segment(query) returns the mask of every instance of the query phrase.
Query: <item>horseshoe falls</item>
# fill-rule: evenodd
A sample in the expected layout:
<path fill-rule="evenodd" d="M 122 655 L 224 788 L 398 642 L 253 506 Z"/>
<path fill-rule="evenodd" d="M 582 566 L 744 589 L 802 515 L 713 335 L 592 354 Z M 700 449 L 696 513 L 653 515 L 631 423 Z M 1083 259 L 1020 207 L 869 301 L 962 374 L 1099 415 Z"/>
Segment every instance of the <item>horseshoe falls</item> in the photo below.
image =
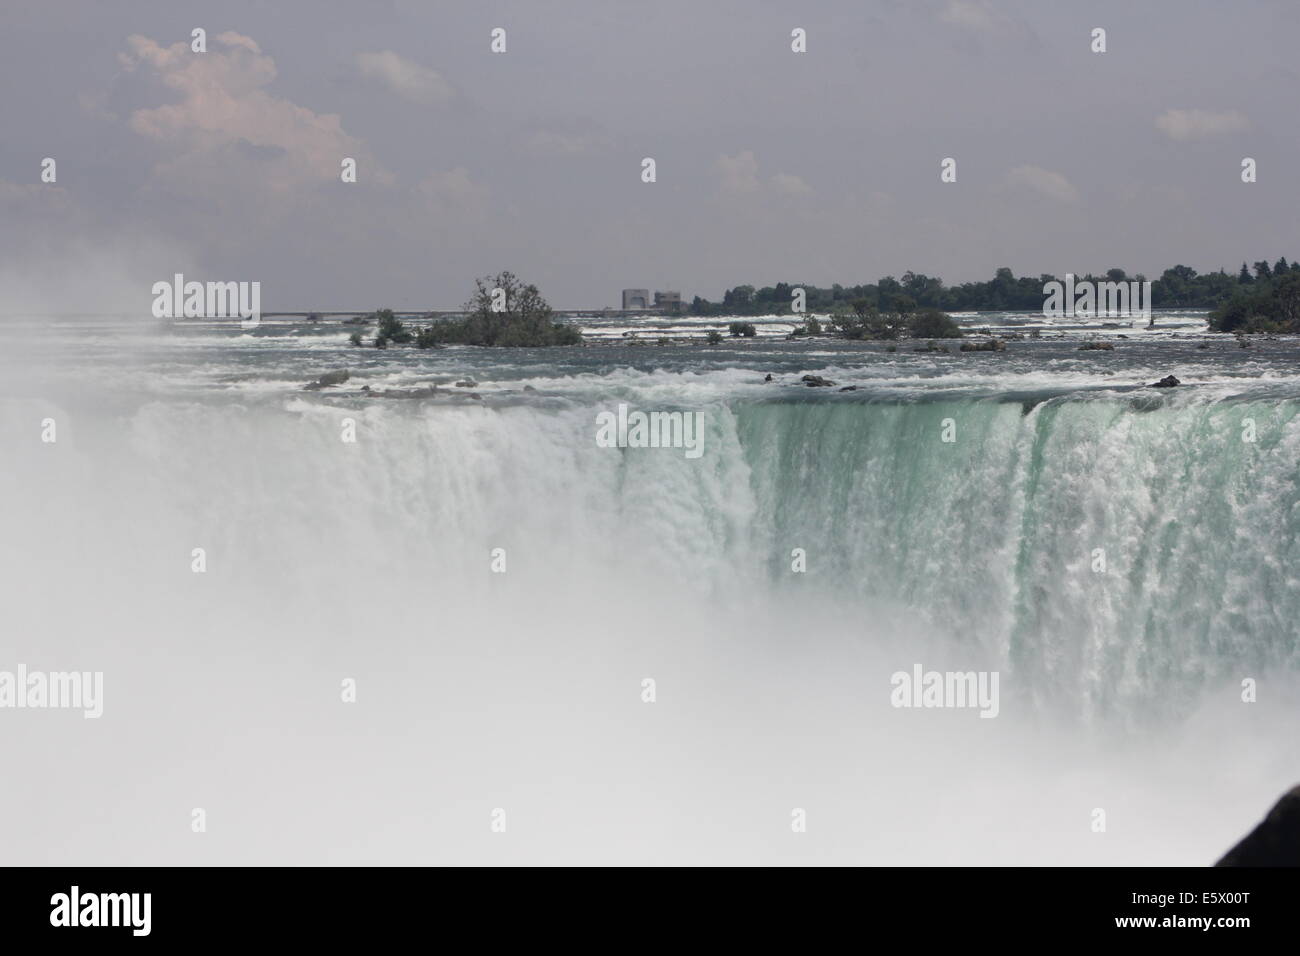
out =
<path fill-rule="evenodd" d="M 1196 349 L 1191 339 L 1123 343 L 1113 354 L 1079 353 L 1071 342 L 1023 342 L 1003 355 L 889 354 L 875 344 L 778 341 L 543 349 L 352 350 L 345 328 L 268 323 L 254 333 L 72 318 L 46 331 L 6 327 L 0 393 L 3 627 L 0 671 L 103 673 L 103 711 L 88 739 L 83 713 L 30 706 L 3 713 L 2 765 L 46 769 L 0 795 L 9 858 L 24 863 L 296 863 L 1210 863 L 1293 777 L 1300 746 L 1300 545 L 1300 349 L 1291 341 Z M 600 414 L 630 411 L 699 414 L 702 451 L 596 442 Z M 997 701 L 928 697 L 929 673 L 985 675 Z M 345 384 L 304 391 L 324 371 L 347 368 Z M 197 852 L 188 819 L 197 806 L 210 822 Z M 488 822 L 497 808 L 509 816 L 509 840 L 495 839 Z M 789 839 L 793 809 L 806 812 L 805 839 Z M 67 833 L 69 818 L 113 821 Z M 1148 388 L 1172 370 L 1183 386 Z"/>

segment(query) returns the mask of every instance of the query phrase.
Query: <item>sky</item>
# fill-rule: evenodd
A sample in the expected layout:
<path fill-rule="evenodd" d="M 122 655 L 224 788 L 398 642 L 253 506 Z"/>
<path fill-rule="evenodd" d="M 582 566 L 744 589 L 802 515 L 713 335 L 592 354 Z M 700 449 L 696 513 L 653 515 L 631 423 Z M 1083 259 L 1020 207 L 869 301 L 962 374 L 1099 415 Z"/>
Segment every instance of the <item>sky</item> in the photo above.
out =
<path fill-rule="evenodd" d="M 0 311 L 148 311 L 156 280 L 260 281 L 263 310 L 455 309 L 469 297 L 475 277 L 508 269 L 537 286 L 556 308 L 618 307 L 623 287 L 666 289 L 717 300 L 732 285 L 863 283 L 913 270 L 957 282 L 989 278 L 999 265 L 1030 275 L 1124 268 L 1152 276 L 1179 262 L 1203 271 L 1300 254 L 1300 125 L 1296 121 L 1300 4 L 1283 0 L 1089 0 L 908 0 L 495 2 L 174 0 L 3 0 L 0 16 Z M 356 183 L 341 181 L 343 159 L 356 159 Z M 1256 160 L 1257 182 L 1242 182 L 1243 158 Z M 943 159 L 956 160 L 956 182 L 940 181 Z M 206 53 L 191 50 L 193 29 L 206 31 Z M 55 159 L 55 183 L 41 181 L 44 158 Z M 1105 53 L 1092 51 L 1094 28 L 1105 29 Z M 806 53 L 792 50 L 794 29 L 806 31 Z M 655 159 L 655 182 L 643 182 L 643 159 Z M 505 30 L 505 52 L 491 50 L 495 28 Z"/>

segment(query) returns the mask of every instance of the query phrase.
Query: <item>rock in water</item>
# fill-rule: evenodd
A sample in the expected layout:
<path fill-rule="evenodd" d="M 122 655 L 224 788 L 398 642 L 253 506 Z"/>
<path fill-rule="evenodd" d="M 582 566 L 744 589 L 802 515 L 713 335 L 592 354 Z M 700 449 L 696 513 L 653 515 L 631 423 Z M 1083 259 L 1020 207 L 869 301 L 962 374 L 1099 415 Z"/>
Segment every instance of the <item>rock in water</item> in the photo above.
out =
<path fill-rule="evenodd" d="M 989 338 L 986 342 L 978 343 L 963 343 L 960 347 L 960 351 L 965 352 L 1004 351 L 1006 348 L 1005 343 L 995 338 Z"/>
<path fill-rule="evenodd" d="M 348 381 L 350 375 L 347 369 L 326 372 L 315 381 L 304 386 L 305 390 L 318 390 L 325 387 L 343 384 Z"/>
<path fill-rule="evenodd" d="M 1157 382 L 1152 384 L 1150 387 L 1161 388 L 1166 388 L 1179 386 L 1181 383 L 1174 375 L 1168 375 Z"/>
<path fill-rule="evenodd" d="M 807 374 L 801 378 L 801 382 L 810 387 L 826 387 L 835 386 L 834 382 L 817 375 Z"/>
<path fill-rule="evenodd" d="M 1251 867 L 1300 866 L 1300 785 L 1285 793 L 1261 823 L 1218 861 L 1215 865 L 1219 867 Z"/>
<path fill-rule="evenodd" d="M 407 389 L 395 389 L 366 391 L 367 396 L 397 399 L 418 399 L 431 398 L 437 396 L 437 386 L 430 386 Z"/>

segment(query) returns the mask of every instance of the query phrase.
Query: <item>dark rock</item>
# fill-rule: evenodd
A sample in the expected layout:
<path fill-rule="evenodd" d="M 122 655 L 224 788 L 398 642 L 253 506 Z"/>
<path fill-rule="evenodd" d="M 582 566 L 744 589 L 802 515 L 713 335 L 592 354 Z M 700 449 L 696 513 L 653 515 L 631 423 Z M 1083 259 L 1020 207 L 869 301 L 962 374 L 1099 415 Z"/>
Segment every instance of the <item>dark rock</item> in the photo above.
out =
<path fill-rule="evenodd" d="M 1159 388 L 1166 388 L 1179 386 L 1181 383 L 1174 375 L 1169 375 L 1154 383 L 1152 383 L 1150 387 Z"/>
<path fill-rule="evenodd" d="M 1216 863 L 1216 867 L 1300 867 L 1300 785 L 1285 793 L 1264 819 Z"/>
<path fill-rule="evenodd" d="M 455 387 L 468 388 L 472 388 L 477 387 L 478 383 L 472 380 L 466 380 L 464 381 L 459 381 L 455 382 Z"/>
<path fill-rule="evenodd" d="M 1078 350 L 1113 350 L 1113 343 L 1101 341 L 1092 341 L 1084 343 L 1078 347 Z"/>
<path fill-rule="evenodd" d="M 836 383 L 817 375 L 807 374 L 800 379 L 803 383 L 810 387 L 825 387 L 834 386 Z"/>
<path fill-rule="evenodd" d="M 534 386 L 528 385 L 523 386 L 523 391 L 528 392 L 535 392 L 536 390 Z"/>
<path fill-rule="evenodd" d="M 851 385 L 840 388 L 840 392 L 852 391 L 856 391 L 859 387 L 855 385 Z"/>
<path fill-rule="evenodd" d="M 348 325 L 365 325 L 369 324 L 369 320 L 367 316 L 353 316 L 355 317 L 343 320 L 341 324 Z"/>
<path fill-rule="evenodd" d="M 348 381 L 350 375 L 347 369 L 342 369 L 328 372 L 323 374 L 315 381 L 304 386 L 304 390 L 318 390 L 325 387 L 340 385 Z"/>
<path fill-rule="evenodd" d="M 773 376 L 769 373 L 764 377 L 764 382 L 772 382 L 773 380 Z"/>
<path fill-rule="evenodd" d="M 437 386 L 430 386 L 408 389 L 399 389 L 377 390 L 366 393 L 376 397 L 398 399 L 418 399 L 435 397 L 437 393 Z"/>
<path fill-rule="evenodd" d="M 960 351 L 965 352 L 1001 351 L 1006 349 L 1005 343 L 995 338 L 989 338 L 987 341 L 979 343 L 963 343 L 960 347 Z"/>
<path fill-rule="evenodd" d="M 1202 340 L 1197 347 L 1199 349 L 1210 349 L 1210 343 L 1206 340 Z"/>

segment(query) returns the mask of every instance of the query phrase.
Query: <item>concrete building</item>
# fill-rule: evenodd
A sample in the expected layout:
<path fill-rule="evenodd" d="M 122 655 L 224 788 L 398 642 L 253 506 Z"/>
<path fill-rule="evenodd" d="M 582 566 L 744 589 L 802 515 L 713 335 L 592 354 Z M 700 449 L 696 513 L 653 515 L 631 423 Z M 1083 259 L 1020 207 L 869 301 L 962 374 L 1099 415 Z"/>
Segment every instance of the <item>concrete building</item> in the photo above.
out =
<path fill-rule="evenodd" d="M 623 289 L 622 294 L 622 311 L 651 310 L 667 314 L 682 314 L 685 310 L 682 294 L 676 291 L 655 291 L 652 299 L 649 289 Z"/>
<path fill-rule="evenodd" d="M 679 314 L 683 309 L 682 293 L 675 291 L 666 291 L 662 292 L 656 291 L 654 296 L 655 308 L 661 311 L 672 314 Z"/>

